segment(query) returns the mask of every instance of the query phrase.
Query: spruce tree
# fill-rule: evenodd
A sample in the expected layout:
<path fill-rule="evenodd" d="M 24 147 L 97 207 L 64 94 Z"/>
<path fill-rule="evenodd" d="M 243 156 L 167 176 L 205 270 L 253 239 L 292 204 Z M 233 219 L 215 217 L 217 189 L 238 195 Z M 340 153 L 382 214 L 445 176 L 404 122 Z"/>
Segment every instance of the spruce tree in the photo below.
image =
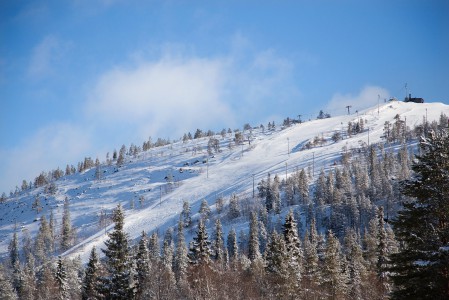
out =
<path fill-rule="evenodd" d="M 54 243 L 48 223 L 44 215 L 40 219 L 40 224 L 39 228 L 38 233 L 35 240 L 35 253 L 37 260 L 38 258 L 38 263 L 42 263 L 48 260 L 52 253 L 54 249 L 53 247 Z"/>
<path fill-rule="evenodd" d="M 99 299 L 99 295 L 98 291 L 99 285 L 99 262 L 95 245 L 91 251 L 88 263 L 85 270 L 84 279 L 82 285 L 82 300 L 90 300 Z"/>
<path fill-rule="evenodd" d="M 298 235 L 297 223 L 294 218 L 293 210 L 290 210 L 286 217 L 285 222 L 283 226 L 284 230 L 283 232 L 285 243 L 285 257 L 287 265 L 288 281 L 287 279 L 286 294 L 293 295 L 297 293 L 299 289 L 299 285 L 301 281 L 303 270 L 303 253 L 300 239 Z"/>
<path fill-rule="evenodd" d="M 148 296 L 148 287 L 150 279 L 151 273 L 151 264 L 149 256 L 148 243 L 148 239 L 146 234 L 143 230 L 138 246 L 138 248 L 135 260 L 136 262 L 136 279 L 135 277 L 136 283 L 136 299 L 146 299 Z"/>
<path fill-rule="evenodd" d="M 287 262 L 285 258 L 286 249 L 285 242 L 282 236 L 275 231 L 273 231 L 270 236 L 269 242 L 265 253 L 266 267 L 267 271 L 272 274 L 279 277 L 280 280 L 285 280 L 287 274 L 286 269 L 287 271 Z"/>
<path fill-rule="evenodd" d="M 66 196 L 64 203 L 64 207 L 62 219 L 61 236 L 61 244 L 60 246 L 62 251 L 64 251 L 68 249 L 72 246 L 73 239 L 71 222 L 70 215 L 69 204 L 69 200 Z"/>
<path fill-rule="evenodd" d="M 183 209 L 181 213 L 183 223 L 185 227 L 190 227 L 191 223 L 191 210 L 189 202 L 185 201 L 183 203 Z"/>
<path fill-rule="evenodd" d="M 182 221 L 182 217 L 181 216 L 178 224 L 178 228 L 177 241 L 175 259 L 174 266 L 175 278 L 178 285 L 180 288 L 186 284 L 187 276 L 188 258 L 187 254 L 187 250 L 185 242 L 184 231 L 184 225 Z"/>
<path fill-rule="evenodd" d="M 13 237 L 12 238 L 8 247 L 10 259 L 10 266 L 14 268 L 16 268 L 19 264 L 20 263 L 19 258 L 19 247 L 18 243 L 17 224 L 14 229 Z"/>
<path fill-rule="evenodd" d="M 249 239 L 248 258 L 252 261 L 253 261 L 260 258 L 261 257 L 259 245 L 258 223 L 257 216 L 255 212 L 251 212 L 250 222 L 249 227 Z"/>
<path fill-rule="evenodd" d="M 419 145 L 422 155 L 416 155 L 412 165 L 413 174 L 412 179 L 402 182 L 402 193 L 412 199 L 403 204 L 403 208 L 398 214 L 393 223 L 393 228 L 401 246 L 398 253 L 391 255 L 391 276 L 395 285 L 395 289 L 392 295 L 394 299 L 449 299 L 449 135 L 446 130 L 432 131 L 426 137 L 422 137 Z"/>
<path fill-rule="evenodd" d="M 67 271 L 65 263 L 61 257 L 59 257 L 57 263 L 55 278 L 58 291 L 57 299 L 66 300 L 64 299 L 69 299 L 68 287 L 67 280 L 68 280 L 67 275 Z"/>
<path fill-rule="evenodd" d="M 238 254 L 239 254 L 237 238 L 236 232 L 234 228 L 232 228 L 229 232 L 227 238 L 227 247 L 228 251 L 229 259 L 231 262 L 236 262 L 238 259 Z"/>
<path fill-rule="evenodd" d="M 343 268 L 344 267 L 342 259 L 340 244 L 338 240 L 334 235 L 330 229 L 327 236 L 327 241 L 323 269 L 322 267 L 324 285 L 327 289 L 333 299 L 345 298 L 346 294 L 346 286 L 347 278 Z"/>
<path fill-rule="evenodd" d="M 190 251 L 189 255 L 190 263 L 194 265 L 201 264 L 206 264 L 210 263 L 211 250 L 210 249 L 210 243 L 207 232 L 206 227 L 203 220 L 200 218 L 198 226 L 197 234 L 192 244 L 191 243 Z"/>
<path fill-rule="evenodd" d="M 12 285 L 12 284 L 8 278 L 4 269 L 3 264 L 0 264 L 0 299 L 5 300 L 16 300 L 19 298 L 18 297 Z"/>
<path fill-rule="evenodd" d="M 102 291 L 107 299 L 128 299 L 132 297 L 130 285 L 131 266 L 128 242 L 128 236 L 124 230 L 124 212 L 121 205 L 119 204 L 113 213 L 112 219 L 114 223 L 114 230 L 108 234 L 109 238 L 105 243 L 107 249 L 101 249 L 105 255 L 105 264 L 108 275 L 104 279 Z"/>
<path fill-rule="evenodd" d="M 224 251 L 224 246 L 223 231 L 220 219 L 217 219 L 215 222 L 214 240 L 213 244 L 214 258 L 219 264 L 223 266 L 225 262 Z"/>

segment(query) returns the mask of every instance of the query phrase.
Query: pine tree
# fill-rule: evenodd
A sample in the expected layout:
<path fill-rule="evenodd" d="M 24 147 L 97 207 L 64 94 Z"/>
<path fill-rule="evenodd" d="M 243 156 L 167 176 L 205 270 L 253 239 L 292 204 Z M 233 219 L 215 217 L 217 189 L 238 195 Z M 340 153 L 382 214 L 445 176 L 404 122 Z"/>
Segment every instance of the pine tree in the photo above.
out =
<path fill-rule="evenodd" d="M 187 253 L 187 249 L 185 244 L 184 229 L 184 225 L 181 216 L 178 225 L 177 243 L 176 247 L 175 264 L 174 268 L 175 274 L 175 278 L 178 285 L 180 288 L 186 284 L 187 276 L 188 258 Z"/>
<path fill-rule="evenodd" d="M 109 238 L 105 243 L 107 249 L 101 249 L 105 255 L 105 264 L 108 275 L 104 280 L 102 291 L 107 299 L 128 299 L 132 296 L 131 293 L 130 283 L 131 267 L 128 240 L 128 236 L 124 230 L 124 212 L 120 203 L 115 210 L 112 217 L 114 224 L 114 230 L 108 234 Z"/>
<path fill-rule="evenodd" d="M 160 261 L 160 255 L 159 238 L 157 233 L 155 230 L 150 237 L 149 242 L 149 254 L 150 260 L 152 263 L 156 263 Z"/>
<path fill-rule="evenodd" d="M 326 187 L 326 177 L 324 173 L 324 170 L 322 169 L 315 185 L 314 195 L 315 203 L 320 206 L 324 204 L 326 199 L 326 191 L 325 193 Z"/>
<path fill-rule="evenodd" d="M 324 264 L 322 269 L 324 285 L 327 289 L 333 299 L 345 298 L 346 293 L 346 282 L 347 280 L 346 275 L 344 272 L 340 244 L 338 240 L 334 235 L 330 229 L 327 236 L 327 243 L 325 253 Z"/>
<path fill-rule="evenodd" d="M 10 259 L 10 263 L 11 267 L 16 268 L 19 264 L 20 263 L 19 256 L 19 249 L 18 240 L 17 229 L 17 225 L 15 225 L 13 236 L 8 247 Z"/>
<path fill-rule="evenodd" d="M 5 300 L 17 300 L 18 298 L 16 293 L 12 285 L 7 276 L 2 264 L 0 264 L 0 299 Z"/>
<path fill-rule="evenodd" d="M 208 240 L 208 236 L 204 221 L 200 218 L 198 226 L 197 234 L 191 246 L 189 255 L 190 263 L 194 265 L 203 264 L 209 264 L 210 262 L 211 251 L 210 248 L 210 241 Z"/>
<path fill-rule="evenodd" d="M 272 188 L 271 177 L 269 172 L 268 175 L 266 185 L 263 189 L 263 194 L 265 194 L 265 204 L 267 212 L 271 212 L 274 208 L 274 200 Z"/>
<path fill-rule="evenodd" d="M 387 237 L 385 227 L 383 207 L 379 207 L 377 211 L 377 217 L 378 223 L 377 230 L 378 228 L 377 237 L 377 262 L 376 266 L 377 274 L 381 287 L 382 294 L 388 293 L 389 289 L 388 280 L 386 272 L 388 260 Z"/>
<path fill-rule="evenodd" d="M 183 223 L 185 227 L 190 227 L 191 223 L 191 210 L 189 202 L 185 201 L 183 203 L 183 209 L 181 213 L 181 215 L 183 219 Z"/>
<path fill-rule="evenodd" d="M 227 238 L 227 247 L 228 251 L 229 259 L 231 262 L 236 262 L 238 259 L 238 254 L 239 254 L 237 238 L 236 232 L 234 228 L 232 228 L 229 232 Z"/>
<path fill-rule="evenodd" d="M 37 259 L 39 263 L 46 261 L 50 256 L 53 251 L 53 241 L 50 229 L 47 221 L 44 215 L 40 219 L 40 224 L 39 228 L 38 233 L 35 240 L 35 254 Z"/>
<path fill-rule="evenodd" d="M 301 169 L 300 173 L 299 174 L 299 192 L 302 202 L 304 205 L 309 204 L 309 185 L 308 178 L 304 169 Z"/>
<path fill-rule="evenodd" d="M 231 220 L 240 216 L 240 208 L 238 200 L 239 200 L 236 194 L 233 194 L 230 199 L 229 206 L 229 211 L 228 216 Z"/>
<path fill-rule="evenodd" d="M 310 291 L 312 294 L 316 290 L 321 281 L 319 270 L 319 259 L 317 251 L 317 243 L 316 238 L 312 239 L 309 235 L 309 231 L 307 229 L 304 238 L 304 259 L 303 284 L 305 288 L 305 292 Z M 306 299 L 308 294 L 305 294 Z"/>
<path fill-rule="evenodd" d="M 299 292 L 299 288 L 300 284 L 303 274 L 303 253 L 300 239 L 298 235 L 298 231 L 297 224 L 294 218 L 293 210 L 290 210 L 286 217 L 285 222 L 283 226 L 283 234 L 285 242 L 285 259 L 287 266 L 286 271 L 288 275 L 285 288 L 285 294 L 293 296 Z"/>
<path fill-rule="evenodd" d="M 151 274 L 151 264 L 149 256 L 149 251 L 147 246 L 148 240 L 146 233 L 143 230 L 138 246 L 137 254 L 135 259 L 136 263 L 136 279 L 135 277 L 136 283 L 136 299 L 145 299 L 149 297 L 148 288 L 149 283 Z"/>
<path fill-rule="evenodd" d="M 249 227 L 249 245 L 248 258 L 252 261 L 259 259 L 261 257 L 259 245 L 258 223 L 257 216 L 255 212 L 251 212 L 250 222 Z"/>
<path fill-rule="evenodd" d="M 391 255 L 392 271 L 391 276 L 395 285 L 395 289 L 392 295 L 394 299 L 449 299 L 449 136 L 447 131 L 442 130 L 435 132 L 430 132 L 427 136 L 421 138 L 420 145 L 421 155 L 417 155 L 412 165 L 414 176 L 402 183 L 402 193 L 412 199 L 404 204 L 402 208 L 393 224 L 396 236 L 401 245 L 398 253 Z"/>
<path fill-rule="evenodd" d="M 356 232 L 352 229 L 347 231 L 345 238 L 346 259 L 348 263 L 349 288 L 348 295 L 350 299 L 359 300 L 363 300 L 363 285 L 366 275 L 365 262 L 363 258 L 363 254 L 362 249 L 360 245 L 357 240 L 357 236 Z"/>
<path fill-rule="evenodd" d="M 204 220 L 208 219 L 211 212 L 210 208 L 206 200 L 204 198 L 201 203 L 199 212 Z"/>
<path fill-rule="evenodd" d="M 69 299 L 67 280 L 67 273 L 66 266 L 61 257 L 59 257 L 57 262 L 57 266 L 55 276 L 56 283 L 58 291 L 57 299 L 62 299 L 60 300 Z"/>
<path fill-rule="evenodd" d="M 64 203 L 64 207 L 62 219 L 61 236 L 61 242 L 60 246 L 62 251 L 68 250 L 72 245 L 73 241 L 73 237 L 72 230 L 70 215 L 69 202 L 68 198 L 66 196 Z"/>
<path fill-rule="evenodd" d="M 272 198 L 272 202 L 273 208 L 276 213 L 276 214 L 280 214 L 281 210 L 281 206 L 280 187 L 280 181 L 278 176 L 276 175 L 275 175 L 271 189 Z"/>
<path fill-rule="evenodd" d="M 282 236 L 275 231 L 273 231 L 270 236 L 269 242 L 265 254 L 266 268 L 268 272 L 274 274 L 275 276 L 279 276 L 279 279 L 285 280 L 287 273 L 286 274 L 287 266 L 287 262 L 285 258 L 286 249 L 285 242 Z"/>
<path fill-rule="evenodd" d="M 224 266 L 225 260 L 224 246 L 223 231 L 220 219 L 217 219 L 215 222 L 214 240 L 213 244 L 214 258 L 218 263 L 219 265 Z"/>
<path fill-rule="evenodd" d="M 101 298 L 98 292 L 99 282 L 99 262 L 95 245 L 91 251 L 91 252 L 87 266 L 86 266 L 84 278 L 82 285 L 82 300 L 92 300 Z"/>

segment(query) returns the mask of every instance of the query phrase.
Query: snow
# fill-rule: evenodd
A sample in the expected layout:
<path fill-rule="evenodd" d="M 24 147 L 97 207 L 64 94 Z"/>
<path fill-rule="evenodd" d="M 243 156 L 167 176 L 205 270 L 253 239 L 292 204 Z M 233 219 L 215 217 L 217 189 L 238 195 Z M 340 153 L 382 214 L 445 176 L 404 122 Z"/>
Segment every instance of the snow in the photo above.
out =
<path fill-rule="evenodd" d="M 420 124 L 426 114 L 429 121 L 439 119 L 441 112 L 449 116 L 449 106 L 441 103 L 426 103 L 422 104 L 395 102 L 390 102 L 379 106 L 379 115 L 377 106 L 355 114 L 310 121 L 273 132 L 253 130 L 251 144 L 246 140 L 244 144 L 234 146 L 232 150 L 227 147 L 232 137 L 228 134 L 224 139 L 220 136 L 216 136 L 220 141 L 220 152 L 209 157 L 207 153 L 208 137 L 183 143 L 182 141 L 140 153 L 137 157 L 126 157 L 126 162 L 122 167 L 102 165 L 102 180 L 95 180 L 95 168 L 69 176 L 65 176 L 56 181 L 57 191 L 53 196 L 45 195 L 42 187 L 21 193 L 0 205 L 0 256 L 6 257 L 15 222 L 21 230 L 27 229 L 33 237 L 37 233 L 39 222 L 33 221 L 43 215 L 49 216 L 52 208 L 58 224 L 56 232 L 60 230 L 64 198 L 69 197 L 72 223 L 77 230 L 78 243 L 62 255 L 73 257 L 80 255 L 83 261 L 87 261 L 92 245 L 102 249 L 107 238 L 106 232 L 112 228 L 112 224 L 105 228 L 98 227 L 99 214 L 101 210 L 111 211 L 121 202 L 125 209 L 125 228 L 131 239 L 138 239 L 143 229 L 148 232 L 158 230 L 161 234 L 167 227 L 176 225 L 184 201 L 188 201 L 192 206 L 192 213 L 198 212 L 202 200 L 206 199 L 211 207 L 218 196 L 228 197 L 234 193 L 252 196 L 253 176 L 255 185 L 261 180 L 266 178 L 268 173 L 279 176 L 281 180 L 298 169 L 312 167 L 316 179 L 321 169 L 328 170 L 335 167 L 339 160 L 343 147 L 350 149 L 381 141 L 385 121 L 393 122 L 395 115 L 399 114 L 409 127 Z M 348 122 L 356 120 L 362 118 L 367 121 L 364 132 L 349 138 L 345 133 Z M 318 136 L 324 138 L 326 142 L 321 146 L 302 151 L 304 144 Z M 30 208 L 37 194 L 40 198 L 44 209 L 38 214 Z M 336 131 L 340 131 L 345 139 L 335 142 L 330 138 Z M 225 237 L 231 225 L 238 231 L 242 224 L 228 224 L 223 229 Z M 165 177 L 173 177 L 173 183 L 170 188 Z M 146 199 L 141 209 L 139 202 L 140 195 Z M 130 201 L 134 200 L 135 209 L 130 208 Z M 200 145 L 202 151 L 192 151 Z M 391 145 L 395 150 L 401 145 Z M 213 226 L 208 224 L 210 231 Z"/>

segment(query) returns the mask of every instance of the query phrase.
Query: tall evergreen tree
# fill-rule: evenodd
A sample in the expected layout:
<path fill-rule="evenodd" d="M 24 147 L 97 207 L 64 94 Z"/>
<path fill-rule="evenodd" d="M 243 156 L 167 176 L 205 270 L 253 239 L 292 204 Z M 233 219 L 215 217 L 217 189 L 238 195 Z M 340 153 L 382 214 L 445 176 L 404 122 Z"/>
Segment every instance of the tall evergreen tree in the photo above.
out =
<path fill-rule="evenodd" d="M 197 234 L 192 244 L 191 243 L 190 251 L 189 255 L 190 263 L 194 265 L 199 264 L 208 264 L 210 261 L 211 251 L 210 247 L 210 243 L 207 232 L 206 227 L 203 220 L 200 218 L 198 226 Z"/>
<path fill-rule="evenodd" d="M 252 261 L 253 261 L 260 258 L 261 257 L 259 244 L 258 221 L 257 216 L 255 212 L 251 212 L 249 228 L 249 237 L 248 258 Z"/>
<path fill-rule="evenodd" d="M 214 239 L 213 246 L 214 258 L 219 264 L 224 265 L 225 261 L 225 251 L 223 235 L 223 231 L 220 219 L 216 219 L 215 224 Z"/>
<path fill-rule="evenodd" d="M 35 240 L 35 254 L 37 259 L 39 264 L 47 260 L 51 255 L 54 249 L 52 244 L 54 244 L 49 226 L 45 216 L 40 217 L 40 224 L 39 228 L 38 233 Z"/>
<path fill-rule="evenodd" d="M 143 230 L 138 246 L 138 248 L 135 260 L 136 262 L 136 296 L 137 299 L 145 299 L 149 297 L 148 288 L 149 283 L 151 274 L 151 264 L 149 256 L 148 243 L 148 239 L 146 234 Z"/>
<path fill-rule="evenodd" d="M 72 246 L 73 240 L 72 228 L 70 216 L 69 201 L 69 200 L 66 196 L 64 203 L 64 207 L 62 219 L 61 236 L 61 244 L 60 246 L 62 251 L 64 251 L 68 249 Z"/>
<path fill-rule="evenodd" d="M 105 279 L 104 277 L 102 291 L 107 299 L 128 299 L 132 297 L 131 289 L 130 285 L 131 267 L 128 239 L 128 235 L 124 232 L 124 212 L 122 206 L 119 204 L 113 213 L 112 219 L 114 223 L 114 230 L 108 234 L 109 238 L 105 243 L 107 249 L 101 249 L 105 255 L 105 264 L 108 275 Z"/>
<path fill-rule="evenodd" d="M 298 293 L 300 283 L 302 278 L 303 272 L 303 253 L 300 239 L 298 235 L 298 231 L 297 224 L 294 218 L 293 210 L 290 210 L 286 217 L 283 227 L 284 228 L 283 232 L 285 243 L 285 258 L 287 265 L 287 272 L 288 276 L 285 289 L 286 294 L 293 296 Z"/>
<path fill-rule="evenodd" d="M 236 232 L 234 228 L 232 228 L 229 232 L 227 238 L 227 247 L 228 251 L 229 259 L 231 262 L 236 262 L 238 259 L 238 254 L 239 254 L 237 237 Z"/>
<path fill-rule="evenodd" d="M 18 298 L 16 293 L 12 285 L 12 284 L 8 278 L 4 269 L 3 264 L 0 264 L 0 299 L 5 300 L 17 300 Z"/>
<path fill-rule="evenodd" d="M 19 264 L 20 263 L 19 258 L 19 247 L 18 243 L 17 224 L 14 229 L 13 237 L 12 238 L 8 247 L 10 259 L 10 263 L 11 267 L 16 268 Z"/>
<path fill-rule="evenodd" d="M 67 275 L 67 271 L 65 263 L 61 257 L 59 257 L 57 261 L 56 273 L 55 274 L 55 279 L 58 291 L 57 299 L 66 300 L 64 299 L 69 299 L 68 287 L 67 280 L 68 280 Z"/>
<path fill-rule="evenodd" d="M 175 274 L 175 278 L 178 286 L 184 286 L 186 283 L 187 275 L 188 259 L 187 250 L 185 242 L 184 231 L 184 225 L 181 216 L 178 225 L 178 229 L 176 250 L 174 268 Z"/>
<path fill-rule="evenodd" d="M 347 290 L 346 284 L 347 280 L 346 274 L 344 272 L 344 267 L 342 259 L 341 250 L 340 244 L 338 240 L 334 235 L 330 229 L 327 236 L 327 241 L 323 268 L 322 268 L 324 284 L 333 299 L 345 298 Z"/>
<path fill-rule="evenodd" d="M 93 300 L 101 298 L 98 292 L 99 282 L 99 261 L 97 253 L 95 246 L 91 249 L 91 252 L 88 263 L 85 270 L 84 279 L 82 285 L 82 300 Z"/>
<path fill-rule="evenodd" d="M 391 276 L 395 285 L 393 299 L 449 299 L 449 135 L 447 131 L 443 130 L 435 132 L 430 132 L 426 137 L 422 137 L 419 145 L 422 155 L 417 155 L 412 165 L 413 175 L 412 179 L 404 181 L 402 185 L 402 193 L 412 199 L 402 205 L 404 206 L 393 223 L 395 234 L 401 245 L 398 253 L 391 256 L 392 268 Z"/>
<path fill-rule="evenodd" d="M 191 223 L 191 210 L 189 202 L 185 201 L 183 203 L 183 209 L 181 213 L 183 223 L 185 227 L 190 227 Z"/>

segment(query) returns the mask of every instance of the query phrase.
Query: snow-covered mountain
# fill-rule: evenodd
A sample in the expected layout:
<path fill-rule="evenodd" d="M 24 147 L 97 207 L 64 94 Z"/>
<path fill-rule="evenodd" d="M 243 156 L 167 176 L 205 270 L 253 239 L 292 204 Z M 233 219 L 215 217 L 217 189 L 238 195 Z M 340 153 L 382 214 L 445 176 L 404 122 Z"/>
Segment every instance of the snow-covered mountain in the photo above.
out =
<path fill-rule="evenodd" d="M 224 137 L 217 135 L 221 151 L 208 155 L 207 148 L 209 137 L 174 143 L 142 152 L 135 156 L 127 156 L 123 165 L 119 168 L 115 162 L 101 164 L 101 180 L 96 179 L 96 168 L 60 178 L 55 183 L 57 192 L 52 195 L 45 193 L 43 187 L 35 188 L 22 192 L 0 204 L 0 255 L 4 258 L 16 223 L 22 231 L 26 230 L 34 237 L 39 227 L 38 219 L 44 214 L 48 219 L 51 209 L 58 222 L 56 232 L 60 228 L 64 198 L 69 198 L 72 224 L 77 230 L 77 244 L 62 255 L 79 256 L 85 261 L 93 244 L 101 249 L 108 236 L 104 233 L 113 226 L 99 227 L 99 219 L 102 212 L 111 211 L 120 202 L 126 210 L 125 229 L 132 239 L 137 239 L 143 229 L 148 232 L 158 229 L 162 233 L 167 227 L 176 225 L 184 200 L 191 204 L 193 213 L 198 212 L 201 201 L 205 199 L 214 211 L 215 201 L 219 195 L 227 198 L 234 193 L 251 198 L 254 186 L 269 174 L 276 174 L 282 179 L 299 169 L 310 167 L 316 177 L 321 169 L 328 170 L 338 165 L 343 147 L 349 149 L 381 141 L 384 134 L 385 121 L 393 122 L 397 114 L 406 122 L 406 126 L 411 127 L 421 123 L 425 117 L 429 122 L 440 118 L 441 112 L 449 116 L 449 106 L 441 103 L 404 103 L 394 101 L 353 114 L 299 123 L 286 128 L 277 127 L 275 131 L 258 128 L 244 131 L 245 142 L 229 147 L 234 138 L 234 134 L 228 134 Z M 365 125 L 364 131 L 351 137 L 346 135 L 347 123 L 363 118 Z M 317 137 L 325 140 L 321 145 L 306 149 L 307 143 Z M 31 207 L 36 198 L 40 199 L 42 210 L 38 213 Z M 344 139 L 334 142 L 331 138 L 338 131 Z"/>

